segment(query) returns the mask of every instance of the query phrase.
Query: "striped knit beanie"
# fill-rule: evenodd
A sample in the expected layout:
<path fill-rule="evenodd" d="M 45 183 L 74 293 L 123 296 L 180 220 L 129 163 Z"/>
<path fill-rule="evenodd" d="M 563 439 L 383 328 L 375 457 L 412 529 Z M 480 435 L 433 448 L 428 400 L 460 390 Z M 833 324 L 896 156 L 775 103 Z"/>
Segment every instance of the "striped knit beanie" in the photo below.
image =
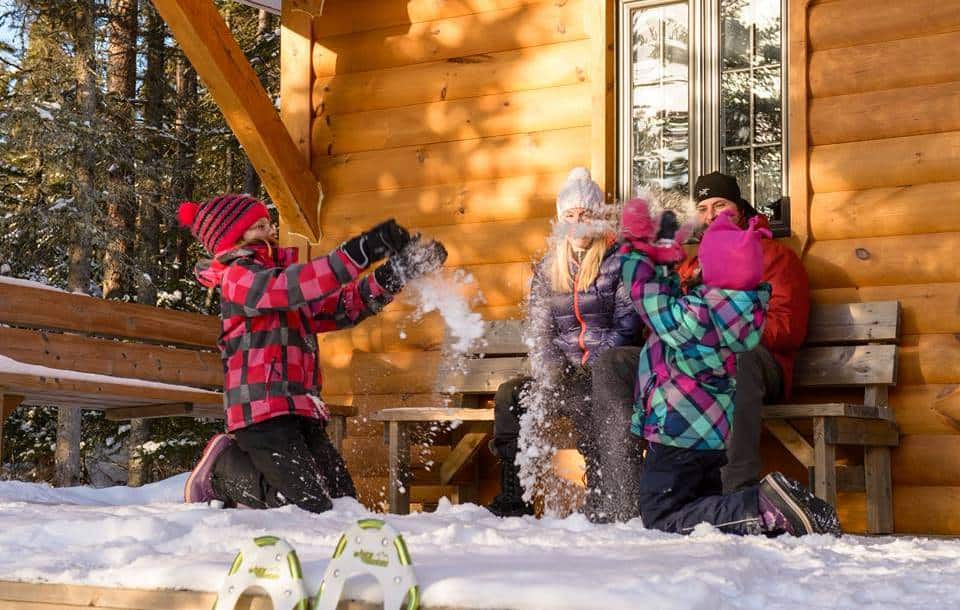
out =
<path fill-rule="evenodd" d="M 216 197 L 204 203 L 183 202 L 180 206 L 177 214 L 181 225 L 189 229 L 211 254 L 215 255 L 234 246 L 240 240 L 247 229 L 262 218 L 269 218 L 269 213 L 264 203 L 254 198 L 244 195 L 227 194 Z"/>

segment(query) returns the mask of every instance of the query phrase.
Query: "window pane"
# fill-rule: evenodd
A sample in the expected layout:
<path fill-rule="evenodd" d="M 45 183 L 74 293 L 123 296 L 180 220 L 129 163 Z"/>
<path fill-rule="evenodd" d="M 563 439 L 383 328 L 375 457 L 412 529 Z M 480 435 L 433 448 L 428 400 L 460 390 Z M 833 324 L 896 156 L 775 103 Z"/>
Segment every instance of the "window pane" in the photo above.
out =
<path fill-rule="evenodd" d="M 729 69 L 745 68 L 750 66 L 750 8 L 750 0 L 721 0 L 721 37 L 723 49 L 723 69 Z"/>
<path fill-rule="evenodd" d="M 759 65 L 781 64 L 781 5 L 780 0 L 754 0 L 753 4 L 754 8 L 755 45 L 754 56 L 754 65 Z"/>
<path fill-rule="evenodd" d="M 755 114 L 754 133 L 754 142 L 758 144 L 780 142 L 782 138 L 782 115 L 781 74 L 780 67 L 754 71 L 754 110 Z"/>
<path fill-rule="evenodd" d="M 636 191 L 651 183 L 667 189 L 686 190 L 688 182 L 689 118 L 688 88 L 689 82 L 688 9 L 686 2 L 631 10 L 631 119 L 632 134 L 631 189 Z"/>
<path fill-rule="evenodd" d="M 755 149 L 756 166 L 755 170 L 756 186 L 756 196 L 755 207 L 761 212 L 766 214 L 775 220 L 779 219 L 779 202 L 783 195 L 782 190 L 782 154 L 780 145 L 768 146 Z"/>
<path fill-rule="evenodd" d="M 783 27 L 782 0 L 720 0 L 721 34 L 720 88 L 721 154 L 721 170 L 737 178 L 745 198 L 774 221 L 785 220 L 781 209 L 784 185 L 783 148 L 783 116 L 782 65 Z"/>
<path fill-rule="evenodd" d="M 750 71 L 739 71 L 723 74 L 721 78 L 721 103 L 720 107 L 722 131 L 721 146 L 725 147 L 746 145 L 750 143 Z"/>
<path fill-rule="evenodd" d="M 721 171 L 736 178 L 740 187 L 743 197 L 752 202 L 751 196 L 752 192 L 750 149 L 740 149 L 738 150 L 726 151 L 723 157 Z"/>

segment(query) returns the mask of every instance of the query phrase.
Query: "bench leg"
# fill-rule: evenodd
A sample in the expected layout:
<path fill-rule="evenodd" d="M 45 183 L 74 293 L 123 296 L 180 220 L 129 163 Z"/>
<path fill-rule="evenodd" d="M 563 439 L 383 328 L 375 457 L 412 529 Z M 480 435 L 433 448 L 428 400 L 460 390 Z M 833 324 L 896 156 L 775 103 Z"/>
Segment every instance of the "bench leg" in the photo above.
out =
<path fill-rule="evenodd" d="M 814 491 L 815 495 L 836 507 L 836 494 L 837 490 L 836 479 L 836 446 L 826 441 L 826 417 L 813 417 L 814 431 L 814 472 L 815 486 Z"/>
<path fill-rule="evenodd" d="M 388 421 L 389 457 L 389 470 L 388 497 L 390 512 L 396 514 L 409 514 L 410 494 L 409 484 L 410 480 L 410 450 L 407 426 L 403 422 Z"/>
<path fill-rule="evenodd" d="M 327 433 L 331 442 L 341 456 L 343 455 L 342 445 L 346 434 L 346 419 L 342 416 L 332 415 L 327 423 Z"/>
<path fill-rule="evenodd" d="M 4 429 L 4 424 L 6 420 L 10 415 L 20 404 L 24 400 L 24 396 L 5 394 L 4 389 L 0 386 L 0 465 L 2 465 L 3 435 Z"/>
<path fill-rule="evenodd" d="M 865 481 L 867 500 L 867 532 L 871 534 L 888 534 L 893 532 L 892 491 L 890 452 L 888 447 L 864 447 Z"/>

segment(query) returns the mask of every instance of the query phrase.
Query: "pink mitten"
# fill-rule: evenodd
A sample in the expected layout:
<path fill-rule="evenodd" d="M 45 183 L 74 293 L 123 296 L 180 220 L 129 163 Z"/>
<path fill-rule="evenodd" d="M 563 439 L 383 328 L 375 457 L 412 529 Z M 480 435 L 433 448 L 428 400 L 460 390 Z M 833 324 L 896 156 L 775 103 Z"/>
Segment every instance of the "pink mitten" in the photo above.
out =
<path fill-rule="evenodd" d="M 637 198 L 628 201 L 624 206 L 621 219 L 621 234 L 624 239 L 631 242 L 641 242 L 648 243 L 652 241 L 656 234 L 656 227 L 650 212 L 649 204 L 645 199 Z"/>

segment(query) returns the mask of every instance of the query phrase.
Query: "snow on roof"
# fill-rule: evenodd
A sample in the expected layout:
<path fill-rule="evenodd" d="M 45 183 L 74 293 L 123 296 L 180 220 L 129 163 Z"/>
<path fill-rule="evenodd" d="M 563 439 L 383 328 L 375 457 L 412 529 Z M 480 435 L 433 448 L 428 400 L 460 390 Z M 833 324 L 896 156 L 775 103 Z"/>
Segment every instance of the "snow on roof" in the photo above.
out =
<path fill-rule="evenodd" d="M 275 14 L 280 14 L 281 10 L 281 0 L 237 0 L 242 4 L 248 5 L 258 9 L 263 9 Z"/>
<path fill-rule="evenodd" d="M 294 507 L 260 511 L 239 509 L 224 510 L 180 503 L 185 474 L 142 488 L 57 488 L 17 482 L 0 482 L 0 579 L 153 589 L 172 588 L 216 592 L 242 542 L 267 533 L 283 537 L 298 551 L 308 589 L 314 593 L 342 531 L 361 518 L 382 517 L 404 535 L 421 586 L 423 605 L 468 608 L 559 609 L 820 608 L 947 608 L 960 606 L 960 590 L 951 576 L 960 564 L 960 541 L 901 537 L 741 537 L 723 534 L 704 524 L 687 537 L 644 530 L 637 519 L 627 524 L 592 525 L 580 514 L 564 519 L 496 518 L 480 506 L 441 504 L 436 512 L 404 516 L 371 514 L 353 499 L 336 499 L 333 510 L 318 516 Z M 344 596 L 370 602 L 383 601 L 373 580 L 354 579 L 348 582 Z"/>
<path fill-rule="evenodd" d="M 159 389 L 185 391 L 208 394 L 212 397 L 219 397 L 221 393 L 204 390 L 189 386 L 148 381 L 134 378 L 121 377 L 80 372 L 66 369 L 58 369 L 21 362 L 0 354 L 0 372 L 5 373 L 25 374 L 37 376 L 52 377 L 63 379 L 94 382 L 116 385 L 126 385 Z"/>

